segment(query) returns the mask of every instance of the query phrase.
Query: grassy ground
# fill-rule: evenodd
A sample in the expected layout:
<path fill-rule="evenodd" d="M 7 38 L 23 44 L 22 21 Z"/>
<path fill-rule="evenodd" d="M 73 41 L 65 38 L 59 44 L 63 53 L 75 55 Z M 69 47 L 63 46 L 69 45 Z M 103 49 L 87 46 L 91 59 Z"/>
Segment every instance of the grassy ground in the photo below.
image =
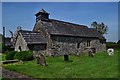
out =
<path fill-rule="evenodd" d="M 7 55 L 1 53 L 0 56 L 0 61 L 4 61 L 5 60 L 5 56 Z"/>
<path fill-rule="evenodd" d="M 73 56 L 69 56 L 70 58 L 70 60 L 74 61 L 72 62 L 64 62 L 63 59 L 62 55 L 61 57 L 46 57 L 47 65 L 49 66 L 41 66 L 37 64 L 36 65 L 36 60 L 31 61 L 23 63 L 22 65 L 22 63 L 18 63 L 3 65 L 4 68 L 21 73 L 29 76 L 35 78 L 117 78 L 118 76 L 118 51 L 115 51 L 115 52 L 114 56 L 108 56 L 108 54 L 103 52 L 101 53 L 97 53 L 94 58 L 90 57 L 87 56 L 89 55 Z"/>

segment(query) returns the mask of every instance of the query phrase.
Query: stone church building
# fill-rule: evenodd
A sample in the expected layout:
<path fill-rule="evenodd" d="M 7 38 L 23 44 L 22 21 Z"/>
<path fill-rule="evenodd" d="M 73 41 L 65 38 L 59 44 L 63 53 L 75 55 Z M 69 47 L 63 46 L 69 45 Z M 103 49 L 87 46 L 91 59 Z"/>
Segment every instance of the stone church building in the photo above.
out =
<path fill-rule="evenodd" d="M 37 13 L 35 14 L 36 18 L 36 22 L 32 31 L 22 30 L 23 29 L 18 29 L 12 39 L 13 45 L 14 43 L 15 51 L 20 51 L 29 50 L 38 51 L 43 50 L 45 51 L 47 55 L 55 55 L 74 54 L 78 55 L 85 52 L 88 47 L 94 48 L 96 52 L 97 51 L 105 51 L 106 49 L 106 43 L 105 45 L 106 40 L 98 31 L 92 28 L 88 28 L 87 26 L 83 25 L 76 24 L 68 22 L 52 19 L 49 18 L 49 13 L 48 13 L 43 9 Z"/>

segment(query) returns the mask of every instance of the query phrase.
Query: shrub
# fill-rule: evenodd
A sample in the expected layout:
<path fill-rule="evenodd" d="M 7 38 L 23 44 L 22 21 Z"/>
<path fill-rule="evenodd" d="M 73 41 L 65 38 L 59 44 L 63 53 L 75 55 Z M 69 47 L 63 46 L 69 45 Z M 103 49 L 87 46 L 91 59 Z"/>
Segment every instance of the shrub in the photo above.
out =
<path fill-rule="evenodd" d="M 22 60 L 23 61 L 29 61 L 33 60 L 33 53 L 30 51 L 20 51 L 22 52 L 17 52 L 14 57 L 14 59 Z"/>
<path fill-rule="evenodd" d="M 118 49 L 119 48 L 119 44 L 118 44 L 114 42 L 107 42 L 106 47 L 109 48 Z"/>
<path fill-rule="evenodd" d="M 2 53 L 6 52 L 7 51 L 13 51 L 14 49 L 7 46 L 2 45 L 2 49 L 1 47 L 2 51 Z"/>
<path fill-rule="evenodd" d="M 18 52 L 16 51 L 7 51 L 5 52 L 6 56 L 6 60 L 13 60 L 14 59 L 14 55 Z"/>

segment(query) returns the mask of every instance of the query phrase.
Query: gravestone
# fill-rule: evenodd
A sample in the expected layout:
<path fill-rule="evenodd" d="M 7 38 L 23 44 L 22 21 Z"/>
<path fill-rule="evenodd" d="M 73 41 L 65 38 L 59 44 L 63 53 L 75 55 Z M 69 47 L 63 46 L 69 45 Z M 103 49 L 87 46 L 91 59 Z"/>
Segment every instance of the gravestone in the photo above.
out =
<path fill-rule="evenodd" d="M 110 56 L 114 55 L 114 49 L 112 48 L 108 48 L 107 51 L 108 55 Z"/>
<path fill-rule="evenodd" d="M 68 55 L 64 55 L 64 61 L 69 61 L 69 56 Z"/>
<path fill-rule="evenodd" d="M 95 48 L 91 48 L 92 52 L 95 54 L 96 53 L 96 49 Z"/>
<path fill-rule="evenodd" d="M 89 47 L 87 47 L 88 56 L 93 57 L 94 57 L 94 56 L 96 52 L 97 51 L 93 48 Z"/>
<path fill-rule="evenodd" d="M 46 63 L 45 57 L 44 54 L 39 51 L 38 51 L 35 56 L 37 60 L 37 64 L 39 64 L 43 66 L 47 66 Z"/>
<path fill-rule="evenodd" d="M 92 50 L 89 50 L 88 53 L 89 56 L 94 57 Z"/>

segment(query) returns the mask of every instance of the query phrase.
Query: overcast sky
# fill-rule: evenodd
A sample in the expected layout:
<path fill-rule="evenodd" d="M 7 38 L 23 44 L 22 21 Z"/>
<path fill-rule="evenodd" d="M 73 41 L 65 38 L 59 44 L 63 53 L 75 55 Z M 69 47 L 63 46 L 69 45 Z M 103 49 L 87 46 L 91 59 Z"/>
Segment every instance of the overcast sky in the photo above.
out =
<path fill-rule="evenodd" d="M 118 40 L 118 3 L 116 2 L 74 2 L 68 3 L 70 2 L 64 2 L 60 3 L 56 2 L 52 3 L 54 2 L 48 3 L 50 2 L 19 2 L 13 3 L 7 2 L 3 2 L 2 5 L 2 25 L 6 27 L 6 36 L 10 36 L 9 30 L 13 31 L 13 32 L 15 31 L 17 26 L 22 26 L 22 29 L 31 30 L 33 29 L 35 22 L 35 13 L 39 11 L 39 10 L 43 8 L 44 9 L 49 13 L 50 13 L 50 18 L 52 18 L 60 20 L 69 22 L 78 24 L 85 25 L 89 27 L 91 27 L 91 23 L 95 21 L 97 21 L 99 23 L 103 22 L 109 27 L 108 34 L 104 36 L 106 37 L 107 41 L 113 41 L 117 42 Z"/>

